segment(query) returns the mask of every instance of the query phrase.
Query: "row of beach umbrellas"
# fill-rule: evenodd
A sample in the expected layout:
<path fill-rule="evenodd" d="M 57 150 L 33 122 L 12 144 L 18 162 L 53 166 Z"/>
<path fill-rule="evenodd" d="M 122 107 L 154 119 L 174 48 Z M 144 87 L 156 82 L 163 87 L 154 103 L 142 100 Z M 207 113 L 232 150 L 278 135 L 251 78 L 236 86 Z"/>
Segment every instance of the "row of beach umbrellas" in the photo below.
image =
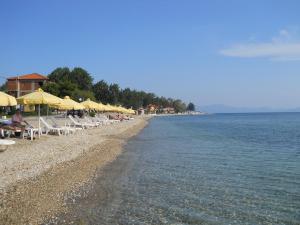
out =
<path fill-rule="evenodd" d="M 14 97 L 7 94 L 3 92 L 0 92 L 0 106 L 16 106 L 17 104 L 28 105 L 38 105 L 38 117 L 40 118 L 40 105 L 47 105 L 54 108 L 61 110 L 82 110 L 84 109 L 89 110 L 93 110 L 105 112 L 115 112 L 127 114 L 135 114 L 135 111 L 131 109 L 127 109 L 123 107 L 119 106 L 113 106 L 108 104 L 106 105 L 92 101 L 89 99 L 83 102 L 79 103 L 73 100 L 68 96 L 66 96 L 62 99 L 44 91 L 40 88 L 33 92 L 20 97 L 16 99 Z M 40 119 L 39 120 L 39 130 L 40 128 Z"/>
<path fill-rule="evenodd" d="M 68 96 L 66 96 L 62 99 L 44 91 L 41 89 L 36 90 L 36 91 L 20 97 L 16 99 L 16 98 L 7 94 L 3 92 L 0 92 L 0 106 L 16 106 L 18 103 L 24 105 L 49 105 L 49 107 L 55 108 L 61 110 L 82 110 L 84 109 L 89 110 L 93 110 L 105 112 L 116 112 L 128 114 L 134 114 L 135 112 L 134 110 L 125 108 L 120 106 L 114 106 L 107 104 L 107 105 L 100 103 L 95 102 L 89 99 L 83 102 L 79 103 L 73 100 Z"/>

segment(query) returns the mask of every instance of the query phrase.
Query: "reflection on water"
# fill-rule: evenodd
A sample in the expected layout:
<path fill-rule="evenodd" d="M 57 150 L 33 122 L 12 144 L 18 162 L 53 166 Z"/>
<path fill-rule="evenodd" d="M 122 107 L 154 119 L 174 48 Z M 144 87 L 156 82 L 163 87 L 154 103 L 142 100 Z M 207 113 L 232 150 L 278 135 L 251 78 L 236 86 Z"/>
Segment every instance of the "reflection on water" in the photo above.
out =
<path fill-rule="evenodd" d="M 78 224 L 235 224 L 299 224 L 300 218 L 300 113 L 281 114 L 237 114 L 159 118 L 153 119 L 148 127 L 139 135 L 128 143 L 124 152 L 115 162 L 105 168 L 105 172 L 98 177 L 94 186 L 87 196 L 76 200 L 75 204 L 70 204 L 72 209 L 69 214 L 60 217 L 57 223 L 74 221 Z"/>

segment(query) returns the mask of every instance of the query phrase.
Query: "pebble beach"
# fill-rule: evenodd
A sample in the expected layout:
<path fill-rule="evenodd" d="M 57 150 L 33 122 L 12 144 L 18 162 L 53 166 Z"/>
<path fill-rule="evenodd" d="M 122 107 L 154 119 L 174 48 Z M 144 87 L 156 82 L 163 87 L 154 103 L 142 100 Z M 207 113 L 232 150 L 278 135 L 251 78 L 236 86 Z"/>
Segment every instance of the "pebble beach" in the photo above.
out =
<path fill-rule="evenodd" d="M 59 213 L 67 210 L 65 202 L 74 193 L 92 183 L 95 172 L 116 159 L 122 151 L 122 147 L 128 139 L 134 136 L 147 125 L 149 117 L 138 117 L 133 120 L 114 124 L 101 126 L 96 128 L 79 131 L 72 135 L 64 136 L 47 135 L 33 141 L 17 139 L 16 144 L 0 154 L 0 218 L 1 224 L 40 224 Z M 62 119 L 59 123 L 65 123 Z"/>

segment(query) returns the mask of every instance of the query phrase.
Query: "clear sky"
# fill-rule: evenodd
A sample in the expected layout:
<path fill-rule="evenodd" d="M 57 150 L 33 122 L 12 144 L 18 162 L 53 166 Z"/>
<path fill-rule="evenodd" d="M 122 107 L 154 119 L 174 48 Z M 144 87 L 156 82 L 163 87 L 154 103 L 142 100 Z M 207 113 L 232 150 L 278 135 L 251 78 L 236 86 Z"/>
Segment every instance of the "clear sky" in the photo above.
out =
<path fill-rule="evenodd" d="M 186 101 L 194 101 L 197 105 L 220 104 L 253 107 L 265 106 L 270 107 L 300 107 L 300 0 L 253 0 L 249 1 L 213 0 L 118 0 L 100 1 L 53 0 L 49 1 L 15 0 L 6 1 L 0 0 L 0 76 L 8 76 L 36 72 L 43 74 L 48 74 L 57 67 L 66 66 L 71 67 L 80 66 L 87 70 L 97 81 L 103 79 L 109 82 L 118 82 L 122 88 L 129 87 L 153 92 L 159 95 L 181 98 Z"/>

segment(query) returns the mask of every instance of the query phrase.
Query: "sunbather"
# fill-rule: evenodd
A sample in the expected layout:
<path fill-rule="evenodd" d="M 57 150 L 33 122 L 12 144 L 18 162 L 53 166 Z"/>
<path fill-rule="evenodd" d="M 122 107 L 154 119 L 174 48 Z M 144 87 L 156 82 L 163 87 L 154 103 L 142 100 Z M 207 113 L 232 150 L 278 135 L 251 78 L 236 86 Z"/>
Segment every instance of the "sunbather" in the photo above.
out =
<path fill-rule="evenodd" d="M 15 114 L 12 117 L 12 126 L 16 127 L 21 128 L 22 132 L 23 131 L 25 130 L 25 126 L 28 125 L 29 125 L 27 121 L 25 120 L 23 120 L 23 118 L 19 109 L 17 109 Z M 24 122 L 25 124 L 25 125 L 23 124 Z"/>

